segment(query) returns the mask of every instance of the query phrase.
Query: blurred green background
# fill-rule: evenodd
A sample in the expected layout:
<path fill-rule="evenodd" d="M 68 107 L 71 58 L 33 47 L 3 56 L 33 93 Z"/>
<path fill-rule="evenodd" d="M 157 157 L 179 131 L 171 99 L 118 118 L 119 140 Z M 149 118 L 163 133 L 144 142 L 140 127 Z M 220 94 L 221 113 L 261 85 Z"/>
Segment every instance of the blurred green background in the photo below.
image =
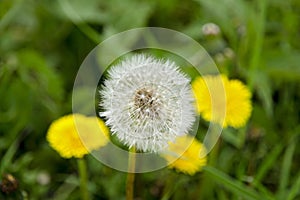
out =
<path fill-rule="evenodd" d="M 247 127 L 238 130 L 227 128 L 214 149 L 209 155 L 208 167 L 193 177 L 167 169 L 136 175 L 135 199 L 280 199 L 300 199 L 300 147 L 298 149 L 300 126 L 300 0 L 189 0 L 185 1 L 173 0 L 110 0 L 0 0 L 0 174 L 10 173 L 19 181 L 18 190 L 9 194 L 0 193 L 0 199 L 46 199 L 79 199 L 76 161 L 63 159 L 49 147 L 45 137 L 49 124 L 58 117 L 71 112 L 72 87 L 77 71 L 85 57 L 99 43 L 113 34 L 133 28 L 146 26 L 165 27 L 185 33 L 203 45 L 215 61 L 220 71 L 232 78 L 237 78 L 245 82 L 253 93 L 253 113 Z M 111 169 L 101 164 L 91 156 L 87 156 L 89 172 L 89 189 L 94 199 L 124 199 L 126 174 Z M 202 122 L 201 127 L 205 131 L 207 124 Z"/>

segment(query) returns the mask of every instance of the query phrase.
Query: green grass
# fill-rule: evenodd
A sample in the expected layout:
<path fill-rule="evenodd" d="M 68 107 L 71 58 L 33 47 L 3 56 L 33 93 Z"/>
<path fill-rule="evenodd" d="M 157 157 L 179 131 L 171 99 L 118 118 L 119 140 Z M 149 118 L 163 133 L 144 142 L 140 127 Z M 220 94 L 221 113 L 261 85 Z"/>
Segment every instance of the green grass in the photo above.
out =
<path fill-rule="evenodd" d="M 202 171 L 194 176 L 189 176 L 167 169 L 136 175 L 135 196 L 144 199 L 239 199 L 295 200 L 300 199 L 300 180 L 299 167 L 300 151 L 298 147 L 300 127 L 300 67 L 299 63 L 300 53 L 300 0 L 227 0 L 193 0 L 184 1 L 174 0 L 159 1 L 117 0 L 108 1 L 94 0 L 81 1 L 49 0 L 34 1 L 10 0 L 1 0 L 0 5 L 0 172 L 12 174 L 19 182 L 18 190 L 8 195 L 0 191 L 0 199 L 42 199 L 79 199 L 80 195 L 76 161 L 72 159 L 65 160 L 49 147 L 45 137 L 49 124 L 58 117 L 71 112 L 72 104 L 72 89 L 77 71 L 86 56 L 100 42 L 114 34 L 132 28 L 148 26 L 159 26 L 176 30 L 185 33 L 200 43 L 214 59 L 220 71 L 232 78 L 238 78 L 248 85 L 252 92 L 253 109 L 252 116 L 246 127 L 238 130 L 227 128 L 209 156 L 209 164 Z M 109 168 L 101 164 L 91 156 L 87 156 L 88 182 L 87 187 L 93 199 L 124 199 L 126 174 Z M 220 27 L 221 33 L 215 36 L 208 36 L 202 33 L 201 29 L 203 25 L 212 21 Z M 208 125 L 201 119 L 197 138 L 201 139 Z M 232 50 L 233 56 L 225 54 L 228 49 Z M 168 180 L 170 178 L 177 181 L 173 186 Z"/>

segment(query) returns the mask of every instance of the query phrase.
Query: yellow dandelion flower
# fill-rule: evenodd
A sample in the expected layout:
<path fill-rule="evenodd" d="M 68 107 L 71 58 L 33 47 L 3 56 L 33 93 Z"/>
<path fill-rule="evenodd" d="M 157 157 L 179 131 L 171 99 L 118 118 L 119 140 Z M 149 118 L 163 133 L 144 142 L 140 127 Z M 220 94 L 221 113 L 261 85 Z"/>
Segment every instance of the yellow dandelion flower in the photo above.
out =
<path fill-rule="evenodd" d="M 241 81 L 237 80 L 230 80 L 224 75 L 214 76 L 210 76 L 199 77 L 194 80 L 192 84 L 193 91 L 196 99 L 196 103 L 197 109 L 204 119 L 208 121 L 218 122 L 218 123 L 223 121 L 223 127 L 231 126 L 237 128 L 244 126 L 250 117 L 252 112 L 251 97 L 251 93 L 247 87 Z M 225 99 L 221 98 L 218 98 L 218 94 L 221 92 L 225 93 Z M 216 105 L 216 109 L 212 109 L 212 100 Z M 217 112 L 222 110 L 226 111 L 225 115 Z M 225 109 L 217 109 L 221 106 L 226 106 Z M 212 111 L 215 110 L 215 113 Z"/>
<path fill-rule="evenodd" d="M 91 151 L 103 146 L 107 144 L 109 131 L 104 122 L 96 117 L 87 117 L 83 115 L 79 114 L 70 115 L 64 116 L 54 121 L 50 126 L 47 133 L 46 137 L 51 147 L 59 153 L 61 157 L 65 158 L 69 158 L 73 157 L 80 158 L 87 154 Z"/>
<path fill-rule="evenodd" d="M 202 167 L 206 165 L 207 161 L 207 160 L 206 156 L 202 157 L 201 158 L 201 154 L 205 153 L 205 149 L 202 143 L 200 143 L 196 138 L 195 140 L 192 136 L 186 135 L 185 136 L 177 137 L 175 143 L 170 143 L 169 147 L 167 152 L 161 155 L 168 161 L 166 162 L 170 163 L 168 167 L 173 168 L 180 172 L 182 172 L 186 174 L 193 175 L 197 172 L 202 170 Z M 178 156 L 179 155 L 181 155 L 178 159 L 174 161 Z"/>

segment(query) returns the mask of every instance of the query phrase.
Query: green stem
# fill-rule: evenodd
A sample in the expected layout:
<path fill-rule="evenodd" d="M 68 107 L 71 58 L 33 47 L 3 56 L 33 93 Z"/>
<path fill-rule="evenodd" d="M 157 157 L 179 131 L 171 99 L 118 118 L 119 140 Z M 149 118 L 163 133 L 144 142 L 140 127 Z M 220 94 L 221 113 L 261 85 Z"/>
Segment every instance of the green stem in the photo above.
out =
<path fill-rule="evenodd" d="M 89 194 L 87 188 L 87 169 L 85 160 L 82 158 L 83 159 L 78 159 L 77 161 L 79 173 L 80 179 L 80 184 L 81 196 L 82 200 L 89 200 L 90 198 L 89 199 Z"/>
<path fill-rule="evenodd" d="M 177 183 L 176 178 L 178 178 L 177 174 L 171 172 L 168 177 L 166 181 L 165 187 L 162 198 L 160 199 L 162 200 L 166 200 L 170 199 L 170 198 L 175 190 L 175 186 L 173 186 Z"/>
<path fill-rule="evenodd" d="M 130 152 L 128 160 L 128 171 L 126 183 L 126 200 L 133 200 L 134 194 L 134 186 L 135 172 L 134 174 L 135 168 L 135 147 L 132 147 L 130 150 Z"/>

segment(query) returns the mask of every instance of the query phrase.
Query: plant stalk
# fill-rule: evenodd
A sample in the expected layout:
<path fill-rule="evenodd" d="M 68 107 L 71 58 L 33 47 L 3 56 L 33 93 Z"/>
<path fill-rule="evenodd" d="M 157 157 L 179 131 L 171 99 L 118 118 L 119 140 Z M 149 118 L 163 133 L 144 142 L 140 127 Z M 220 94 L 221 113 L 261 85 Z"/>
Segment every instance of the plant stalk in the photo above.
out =
<path fill-rule="evenodd" d="M 135 147 L 132 147 L 130 150 L 129 156 L 128 159 L 128 171 L 126 183 L 126 200 L 133 200 L 134 196 L 134 189 L 135 171 L 135 164 L 136 166 L 135 160 L 136 162 L 135 153 Z"/>
<path fill-rule="evenodd" d="M 83 200 L 87 200 L 91 199 L 89 197 L 89 193 L 87 187 L 87 169 L 85 160 L 82 158 L 83 159 L 78 159 L 77 161 L 79 173 L 80 181 L 81 198 Z"/>

